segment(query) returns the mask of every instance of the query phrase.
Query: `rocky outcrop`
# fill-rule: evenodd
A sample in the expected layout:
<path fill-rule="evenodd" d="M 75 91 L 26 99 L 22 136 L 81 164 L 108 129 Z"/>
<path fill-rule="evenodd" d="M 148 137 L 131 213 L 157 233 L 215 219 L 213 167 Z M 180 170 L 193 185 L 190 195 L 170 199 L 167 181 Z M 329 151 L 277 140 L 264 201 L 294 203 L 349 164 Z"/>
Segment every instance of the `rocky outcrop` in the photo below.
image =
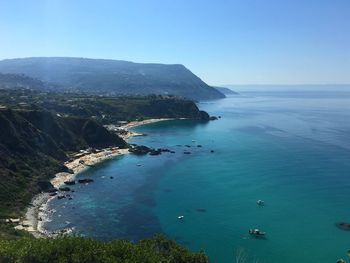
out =
<path fill-rule="evenodd" d="M 129 152 L 130 152 L 137 155 L 144 155 L 148 154 L 154 156 L 162 154 L 164 152 L 171 153 L 175 153 L 175 152 L 165 148 L 160 148 L 156 149 L 147 147 L 148 146 L 140 145 L 131 145 L 131 148 L 129 148 Z"/>
<path fill-rule="evenodd" d="M 79 178 L 78 183 L 82 184 L 89 183 L 93 182 L 95 180 L 91 179 L 87 178 L 88 179 L 80 179 Z"/>
<path fill-rule="evenodd" d="M 129 152 L 130 152 L 137 155 L 145 155 L 149 153 L 152 149 L 146 146 L 142 145 L 132 145 L 130 149 L 129 147 Z"/>
<path fill-rule="evenodd" d="M 38 184 L 38 186 L 42 192 L 48 192 L 48 193 L 52 192 L 56 192 L 57 190 L 50 182 L 46 181 L 39 181 Z"/>

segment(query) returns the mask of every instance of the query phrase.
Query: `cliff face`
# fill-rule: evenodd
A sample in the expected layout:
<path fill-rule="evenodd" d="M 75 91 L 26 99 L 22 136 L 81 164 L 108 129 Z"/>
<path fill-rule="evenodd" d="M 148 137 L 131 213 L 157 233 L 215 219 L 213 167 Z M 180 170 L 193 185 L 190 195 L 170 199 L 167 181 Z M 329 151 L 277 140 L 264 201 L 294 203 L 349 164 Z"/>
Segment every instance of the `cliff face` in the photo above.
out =
<path fill-rule="evenodd" d="M 114 146 L 125 147 L 126 143 L 119 137 L 109 132 L 95 121 L 87 118 L 75 117 L 58 117 L 49 112 L 43 111 L 18 111 L 17 113 L 33 125 L 43 133 L 48 135 L 56 143 L 58 147 L 64 151 L 77 151 L 85 148 L 92 147 L 105 148 L 103 147 Z"/>
<path fill-rule="evenodd" d="M 155 97 L 154 99 L 150 99 L 149 102 L 144 104 L 145 105 L 140 105 L 133 110 L 136 112 L 142 113 L 145 117 L 152 118 L 184 118 L 200 120 L 209 120 L 209 115 L 205 112 L 199 110 L 197 106 L 193 101 L 174 98 L 160 98 Z"/>
<path fill-rule="evenodd" d="M 30 111 L 3 109 L 0 112 L 0 212 L 0 216 L 6 212 L 22 208 L 29 202 L 32 195 L 40 190 L 39 182 L 50 178 L 54 174 L 60 171 L 65 171 L 66 169 L 62 164 L 67 158 L 65 151 L 75 151 L 90 147 L 103 147 L 114 146 L 125 147 L 126 143 L 116 135 L 110 133 L 102 126 L 92 120 L 80 118 L 61 118 L 53 116 L 50 112 L 28 110 Z"/>
<path fill-rule="evenodd" d="M 184 66 L 178 64 L 172 65 L 148 63 L 136 63 L 125 61 L 115 60 L 57 57 L 37 58 L 12 59 L 0 61 L 0 72 L 4 73 L 23 74 L 40 80 L 46 82 L 57 84 L 56 91 L 65 90 L 85 92 L 97 94 L 128 95 L 147 95 L 151 94 L 164 95 L 173 95 L 196 100 L 203 100 L 224 98 L 225 97 L 222 93 L 208 85 Z"/>

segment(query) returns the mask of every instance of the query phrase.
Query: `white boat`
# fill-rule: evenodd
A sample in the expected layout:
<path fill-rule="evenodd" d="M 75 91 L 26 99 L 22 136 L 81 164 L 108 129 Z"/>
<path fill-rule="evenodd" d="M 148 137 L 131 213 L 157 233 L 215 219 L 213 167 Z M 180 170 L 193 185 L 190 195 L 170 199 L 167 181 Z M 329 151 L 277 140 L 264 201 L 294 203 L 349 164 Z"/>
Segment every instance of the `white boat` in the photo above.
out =
<path fill-rule="evenodd" d="M 178 216 L 178 219 L 183 219 L 184 217 L 185 216 L 182 215 Z"/>

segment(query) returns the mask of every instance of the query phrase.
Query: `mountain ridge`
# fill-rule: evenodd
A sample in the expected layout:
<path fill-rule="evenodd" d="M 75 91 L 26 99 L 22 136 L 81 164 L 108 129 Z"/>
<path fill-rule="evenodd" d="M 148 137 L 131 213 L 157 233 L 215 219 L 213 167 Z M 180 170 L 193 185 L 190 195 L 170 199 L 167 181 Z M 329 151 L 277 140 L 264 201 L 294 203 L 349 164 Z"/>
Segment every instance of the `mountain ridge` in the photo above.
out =
<path fill-rule="evenodd" d="M 75 58 L 73 57 L 33 57 L 29 58 L 6 59 L 0 61 L 0 72 L 10 74 L 24 74 L 30 77 L 46 82 L 61 85 L 55 89 L 75 91 L 116 95 L 147 95 L 151 94 L 168 95 L 173 95 L 187 98 L 195 100 L 220 99 L 225 97 L 225 95 L 208 85 L 183 65 L 179 64 L 139 63 L 121 60 L 103 59 Z"/>

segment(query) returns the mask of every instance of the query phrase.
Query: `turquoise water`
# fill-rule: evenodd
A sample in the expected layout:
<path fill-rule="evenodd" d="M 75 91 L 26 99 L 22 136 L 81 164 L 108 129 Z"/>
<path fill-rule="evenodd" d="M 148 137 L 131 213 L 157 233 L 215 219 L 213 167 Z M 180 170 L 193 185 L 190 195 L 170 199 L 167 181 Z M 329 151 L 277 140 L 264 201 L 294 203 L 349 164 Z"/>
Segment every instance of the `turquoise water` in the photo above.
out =
<path fill-rule="evenodd" d="M 147 125 L 135 129 L 149 136 L 132 138 L 131 142 L 156 147 L 164 147 L 174 150 L 175 154 L 165 153 L 160 156 L 140 156 L 128 155 L 105 162 L 79 175 L 94 178 L 95 182 L 91 184 L 74 186 L 73 200 L 54 200 L 50 206 L 58 211 L 52 215 L 53 221 L 46 224 L 47 229 L 52 230 L 64 227 L 75 227 L 76 231 L 84 235 L 105 239 L 120 237 L 136 240 L 161 232 L 193 250 L 205 249 L 212 262 L 235 262 L 235 254 L 238 249 L 244 249 L 251 259 L 258 259 L 262 262 L 334 262 L 341 257 L 346 258 L 346 252 L 350 247 L 350 232 L 340 230 L 334 226 L 337 221 L 350 221 L 350 92 L 344 91 L 336 92 L 317 91 L 279 92 L 251 92 L 217 101 L 200 103 L 199 107 L 214 115 L 221 115 L 222 119 L 204 124 L 191 121 L 172 121 Z M 247 234 L 248 229 L 256 227 L 268 232 L 265 240 L 252 239 Z M 257 199 L 265 200 L 265 207 L 256 206 Z M 185 215 L 184 220 L 177 220 L 179 215 Z M 190 155 L 183 154 L 184 149 L 190 151 Z"/>

